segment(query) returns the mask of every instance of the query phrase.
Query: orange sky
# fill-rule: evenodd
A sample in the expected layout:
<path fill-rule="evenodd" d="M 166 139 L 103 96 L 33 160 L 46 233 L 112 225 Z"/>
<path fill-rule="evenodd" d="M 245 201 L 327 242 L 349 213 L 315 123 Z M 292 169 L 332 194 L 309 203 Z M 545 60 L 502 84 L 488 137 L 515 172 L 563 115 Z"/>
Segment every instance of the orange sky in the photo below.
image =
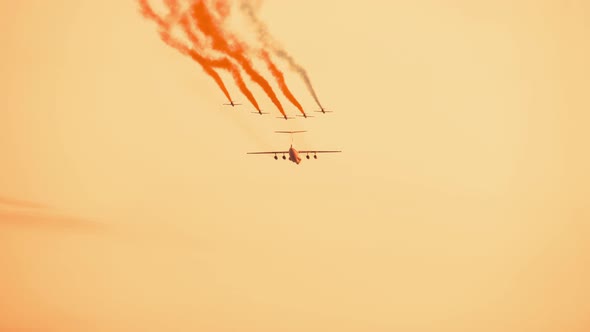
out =
<path fill-rule="evenodd" d="M 590 207 L 588 111 L 590 6 L 585 0 L 555 1 L 384 1 L 266 1 L 259 12 L 272 34 L 306 67 L 324 105 L 336 113 L 291 121 L 275 119 L 279 113 L 261 89 L 243 75 L 268 117 L 254 115 L 227 72 L 220 72 L 234 99 L 246 106 L 225 109 L 225 95 L 197 64 L 160 41 L 153 24 L 140 16 L 135 1 L 2 1 L 0 5 L 2 54 L 0 70 L 0 332 L 29 328 L 45 331 L 408 331 L 509 331 L 520 332 L 587 331 L 590 326 Z M 296 164 L 244 154 L 248 151 L 288 148 L 289 137 L 273 134 L 273 130 L 309 130 L 294 141 L 300 149 L 344 149 L 344 153 Z M 316 106 L 298 76 L 276 59 L 291 90 L 307 112 Z M 281 93 L 262 63 L 258 63 L 290 116 L 299 113 Z M 255 39 L 239 20 L 235 27 L 247 41 Z"/>

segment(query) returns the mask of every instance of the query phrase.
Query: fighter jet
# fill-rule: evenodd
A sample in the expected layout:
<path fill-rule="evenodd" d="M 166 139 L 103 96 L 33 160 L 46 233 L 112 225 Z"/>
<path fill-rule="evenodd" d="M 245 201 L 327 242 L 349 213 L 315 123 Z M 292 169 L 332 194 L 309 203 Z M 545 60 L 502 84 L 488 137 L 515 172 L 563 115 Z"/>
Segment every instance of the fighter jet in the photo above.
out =
<path fill-rule="evenodd" d="M 260 109 L 254 112 L 252 112 L 250 113 L 262 115 L 265 114 L 271 114 L 267 112 L 262 112 Z"/>
<path fill-rule="evenodd" d="M 296 119 L 293 117 L 289 117 L 286 115 L 284 115 L 280 117 L 276 117 L 279 119 L 286 119 L 284 120 L 292 119 Z"/>
<path fill-rule="evenodd" d="M 300 154 L 305 154 L 307 159 L 311 159 L 310 155 L 312 155 L 314 159 L 318 159 L 317 154 L 320 153 L 339 153 L 343 151 L 337 150 L 296 150 L 291 143 L 289 150 L 283 151 L 276 151 L 254 152 L 249 152 L 246 154 L 274 154 L 274 159 L 278 161 L 278 155 L 282 155 L 282 159 L 286 160 L 288 154 L 288 160 L 298 164 L 302 161 Z M 287 133 L 292 134 L 306 132 L 304 131 L 276 131 L 276 133 Z"/>
<path fill-rule="evenodd" d="M 238 105 L 242 105 L 243 104 L 235 103 L 234 102 L 230 100 L 230 103 L 226 103 L 222 105 L 232 105 L 230 106 L 234 107 Z"/>
<path fill-rule="evenodd" d="M 331 113 L 334 111 L 328 111 L 326 110 L 322 107 L 319 108 L 322 110 L 316 111 L 314 111 L 320 113 L 320 112 L 325 114 L 326 113 Z"/>

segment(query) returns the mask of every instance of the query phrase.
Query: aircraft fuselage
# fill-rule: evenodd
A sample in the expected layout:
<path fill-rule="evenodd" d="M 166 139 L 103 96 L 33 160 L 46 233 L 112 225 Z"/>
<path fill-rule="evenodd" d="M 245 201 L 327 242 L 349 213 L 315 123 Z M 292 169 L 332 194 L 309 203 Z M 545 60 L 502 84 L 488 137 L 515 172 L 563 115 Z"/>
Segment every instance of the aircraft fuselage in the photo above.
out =
<path fill-rule="evenodd" d="M 292 147 L 292 144 L 288 151 L 289 153 L 289 160 L 297 164 L 298 164 L 301 162 L 301 158 L 300 158 L 297 150 Z"/>

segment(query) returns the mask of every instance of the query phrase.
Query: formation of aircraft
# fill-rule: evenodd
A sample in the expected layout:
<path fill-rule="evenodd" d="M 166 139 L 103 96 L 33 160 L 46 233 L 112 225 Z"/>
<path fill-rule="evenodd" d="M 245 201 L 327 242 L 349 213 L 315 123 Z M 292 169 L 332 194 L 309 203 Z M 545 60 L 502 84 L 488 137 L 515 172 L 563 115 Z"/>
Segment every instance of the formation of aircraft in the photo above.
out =
<path fill-rule="evenodd" d="M 234 103 L 234 101 L 230 100 L 230 103 L 224 103 L 223 105 L 231 106 L 234 107 L 243 104 L 238 103 Z M 325 110 L 323 107 L 320 107 L 321 110 L 317 110 L 314 112 L 323 113 L 332 113 L 332 111 Z M 261 115 L 266 114 L 270 114 L 266 112 L 262 112 L 261 110 L 257 110 L 254 112 L 250 112 L 252 113 Z M 303 114 L 299 114 L 296 116 L 306 118 L 313 117 L 315 116 L 308 115 L 305 113 Z M 286 115 L 277 118 L 285 119 L 286 120 L 291 119 L 295 119 L 294 117 L 290 117 Z"/>
<path fill-rule="evenodd" d="M 340 153 L 343 151 L 337 150 L 298 150 L 293 147 L 292 143 L 288 150 L 269 151 L 251 152 L 247 152 L 247 154 L 260 155 L 274 155 L 274 159 L 278 160 L 280 154 L 283 160 L 287 160 L 288 155 L 288 160 L 298 165 L 302 160 L 301 155 L 305 155 L 305 159 L 318 159 L 318 154 L 327 153 Z M 277 133 L 285 133 L 291 134 L 307 132 L 305 131 L 274 131 Z M 239 103 L 235 103 L 230 99 L 230 103 L 222 104 L 234 107 L 240 105 Z M 250 112 L 252 113 L 261 115 L 270 113 L 262 112 L 259 108 L 255 111 Z M 320 106 L 320 110 L 314 112 L 328 113 L 332 113 L 332 111 L 328 111 Z M 284 115 L 278 118 L 287 120 L 291 119 L 295 119 L 295 117 L 291 117 Z M 303 114 L 299 114 L 296 116 L 306 118 L 314 116 L 311 116 L 304 113 Z"/>
<path fill-rule="evenodd" d="M 318 158 L 317 154 L 326 153 L 339 153 L 343 151 L 337 150 L 296 150 L 291 143 L 288 150 L 271 151 L 253 152 L 249 152 L 246 154 L 269 155 L 274 155 L 274 159 L 277 160 L 279 159 L 278 155 L 282 155 L 282 159 L 286 160 L 288 154 L 288 160 L 298 165 L 302 160 L 299 154 L 305 154 L 306 159 L 311 159 L 310 155 L 312 155 L 314 159 Z M 277 133 L 288 133 L 290 134 L 307 132 L 305 131 L 274 131 Z"/>
<path fill-rule="evenodd" d="M 291 117 L 286 115 L 279 117 L 276 118 L 288 120 L 291 119 L 295 119 L 295 117 Z M 312 117 L 314 116 L 310 116 L 306 114 L 303 114 L 299 115 L 299 114 L 296 116 L 300 117 L 309 118 L 307 117 Z"/>

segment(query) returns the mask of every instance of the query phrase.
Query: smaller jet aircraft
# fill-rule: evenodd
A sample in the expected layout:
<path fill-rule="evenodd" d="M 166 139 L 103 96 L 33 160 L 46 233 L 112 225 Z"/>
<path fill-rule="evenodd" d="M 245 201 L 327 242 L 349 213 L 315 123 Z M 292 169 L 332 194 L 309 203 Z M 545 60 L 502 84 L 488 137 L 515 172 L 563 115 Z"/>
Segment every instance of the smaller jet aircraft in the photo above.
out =
<path fill-rule="evenodd" d="M 255 111 L 257 112 L 252 112 L 250 113 L 262 115 L 265 114 L 271 114 L 267 112 L 263 112 L 260 110 Z"/>
<path fill-rule="evenodd" d="M 322 110 L 318 111 L 314 111 L 319 113 L 320 113 L 320 112 L 325 114 L 326 113 L 331 113 L 334 111 L 328 111 L 326 110 L 322 107 L 319 108 Z"/>
<path fill-rule="evenodd" d="M 293 117 L 289 117 L 286 115 L 282 115 L 284 116 L 278 117 L 276 118 L 282 119 L 284 118 L 285 120 L 292 119 L 296 119 Z"/>
<path fill-rule="evenodd" d="M 238 103 L 233 103 L 235 102 L 230 100 L 230 103 L 226 103 L 222 105 L 229 105 L 227 106 L 232 105 L 230 106 L 234 107 L 238 105 L 243 105 Z"/>
<path fill-rule="evenodd" d="M 286 151 L 276 151 L 254 152 L 249 152 L 246 154 L 274 154 L 274 159 L 278 161 L 278 155 L 282 153 L 282 159 L 285 160 L 287 159 L 286 155 L 289 155 L 289 160 L 297 164 L 301 162 L 300 154 L 306 154 L 306 159 L 310 159 L 310 153 L 313 157 L 315 159 L 319 158 L 317 156 L 318 153 L 339 153 L 343 151 L 337 150 L 303 150 L 297 151 L 291 144 L 290 148 Z M 292 134 L 306 132 L 304 131 L 276 131 L 276 133 L 287 133 Z"/>

